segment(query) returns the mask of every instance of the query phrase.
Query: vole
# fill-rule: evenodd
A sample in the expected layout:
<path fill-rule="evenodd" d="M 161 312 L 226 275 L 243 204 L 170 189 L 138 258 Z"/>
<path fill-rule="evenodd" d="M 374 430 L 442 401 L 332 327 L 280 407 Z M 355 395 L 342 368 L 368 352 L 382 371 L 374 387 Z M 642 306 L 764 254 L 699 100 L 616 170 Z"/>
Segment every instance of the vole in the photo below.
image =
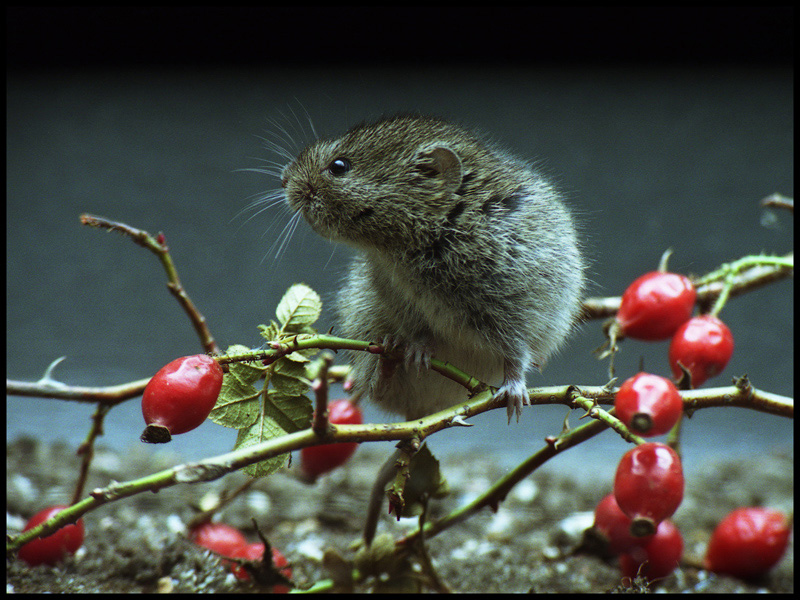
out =
<path fill-rule="evenodd" d="M 541 368 L 575 326 L 584 284 L 584 264 L 573 219 L 554 188 L 528 164 L 485 142 L 462 127 L 438 118 L 415 115 L 399 115 L 356 126 L 339 138 L 319 140 L 306 148 L 281 172 L 288 206 L 299 212 L 321 236 L 349 244 L 359 250 L 338 298 L 339 336 L 378 342 L 403 353 L 403 361 L 361 352 L 350 353 L 354 393 L 367 396 L 380 407 L 411 420 L 442 410 L 468 399 L 464 388 L 428 368 L 431 356 L 450 363 L 489 384 L 500 385 L 495 397 L 506 401 L 509 421 L 529 400 L 524 376 L 533 367 Z M 394 476 L 399 449 L 382 467 L 372 490 L 363 536 L 368 546 L 374 538 L 385 486 Z"/>
<path fill-rule="evenodd" d="M 529 402 L 525 376 L 532 367 L 541 368 L 574 328 L 584 283 L 584 264 L 573 219 L 553 186 L 526 163 L 497 148 L 462 127 L 439 118 L 411 114 L 390 117 L 355 126 L 339 138 L 319 140 L 304 149 L 281 173 L 288 206 L 301 213 L 319 235 L 354 246 L 359 250 L 338 298 L 339 336 L 379 342 L 402 351 L 406 360 L 399 362 L 361 352 L 350 356 L 355 393 L 365 395 L 382 408 L 413 420 L 467 400 L 465 389 L 426 367 L 433 356 L 500 388 L 495 396 L 506 400 L 509 419 Z"/>

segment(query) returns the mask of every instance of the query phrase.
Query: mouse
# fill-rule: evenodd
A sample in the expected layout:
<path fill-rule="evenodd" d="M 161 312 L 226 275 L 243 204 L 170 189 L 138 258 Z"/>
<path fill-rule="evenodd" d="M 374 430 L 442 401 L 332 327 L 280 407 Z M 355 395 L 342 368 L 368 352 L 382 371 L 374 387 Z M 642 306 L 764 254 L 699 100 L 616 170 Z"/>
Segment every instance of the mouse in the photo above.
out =
<path fill-rule="evenodd" d="M 322 237 L 350 245 L 357 250 L 337 299 L 338 336 L 382 344 L 387 353 L 349 352 L 351 389 L 355 398 L 367 398 L 381 408 L 412 421 L 468 400 L 466 389 L 429 368 L 431 357 L 449 363 L 497 389 L 494 398 L 507 407 L 508 423 L 529 401 L 525 375 L 533 369 L 541 369 L 572 332 L 578 320 L 586 267 L 574 218 L 556 188 L 528 162 L 521 160 L 466 128 L 442 118 L 415 114 L 400 114 L 358 124 L 339 137 L 320 139 L 306 147 L 280 173 L 286 202 Z M 374 539 L 386 486 L 394 477 L 402 450 L 397 449 L 380 469 L 371 494 L 362 538 L 368 547 Z"/>
<path fill-rule="evenodd" d="M 442 118 L 410 113 L 390 116 L 358 124 L 339 137 L 316 140 L 284 167 L 280 176 L 286 202 L 322 236 L 358 249 L 337 299 L 338 336 L 376 342 L 402 356 L 401 360 L 360 352 L 350 352 L 351 378 L 354 394 L 367 397 L 379 407 L 410 420 L 443 410 L 468 399 L 466 389 L 428 368 L 432 357 L 448 362 L 498 389 L 494 398 L 506 404 L 509 423 L 529 401 L 525 376 L 531 369 L 541 369 L 575 328 L 585 283 L 585 264 L 574 219 L 557 190 L 534 167 L 459 125 Z"/>

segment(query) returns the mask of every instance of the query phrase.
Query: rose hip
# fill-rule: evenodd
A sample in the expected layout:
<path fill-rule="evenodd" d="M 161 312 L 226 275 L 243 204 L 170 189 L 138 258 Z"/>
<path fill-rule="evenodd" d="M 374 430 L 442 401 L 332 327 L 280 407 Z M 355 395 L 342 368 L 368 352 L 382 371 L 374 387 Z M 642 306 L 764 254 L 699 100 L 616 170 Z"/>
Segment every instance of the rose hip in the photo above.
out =
<path fill-rule="evenodd" d="M 160 443 L 169 442 L 172 436 L 190 431 L 201 425 L 209 415 L 215 404 L 220 392 L 223 380 L 223 372 L 216 360 L 204 354 L 179 358 L 169 363 L 157 372 L 147 385 L 142 398 L 142 411 L 147 426 L 141 437 L 142 441 L 150 443 Z"/>
<path fill-rule="evenodd" d="M 647 373 L 639 373 L 623 383 L 616 395 L 615 402 L 616 416 L 635 433 L 644 436 L 654 436 L 663 434 L 670 430 L 678 420 L 682 412 L 683 406 L 683 401 L 675 385 L 669 380 L 659 376 Z"/>
<path fill-rule="evenodd" d="M 626 553 L 620 555 L 620 567 L 623 577 L 633 578 L 640 575 L 650 580 L 660 579 L 672 573 L 677 566 L 683 551 L 683 540 L 679 530 L 670 520 L 665 520 L 659 523 L 656 534 L 639 546 Z"/>
<path fill-rule="evenodd" d="M 241 558 L 253 561 L 259 561 L 263 559 L 265 546 L 262 542 L 255 542 L 239 546 L 230 556 L 233 558 Z M 272 562 L 274 567 L 287 579 L 291 579 L 292 571 L 288 566 L 288 562 L 282 553 L 273 547 L 272 550 Z M 236 577 L 242 580 L 250 580 L 250 574 L 242 566 L 235 564 L 231 564 L 231 568 Z M 289 593 L 289 588 L 283 584 L 277 584 L 272 587 L 272 593 Z"/>
<path fill-rule="evenodd" d="M 613 493 L 604 497 L 597 505 L 595 511 L 595 518 L 593 527 L 595 531 L 607 545 L 604 550 L 611 555 L 618 555 L 644 543 L 650 537 L 633 537 L 630 532 L 631 520 L 619 507 Z"/>
<path fill-rule="evenodd" d="M 240 547 L 247 544 L 245 536 L 237 529 L 229 525 L 222 523 L 213 523 L 209 522 L 201 525 L 192 530 L 189 537 L 191 541 L 198 545 L 209 549 L 223 556 L 233 556 L 232 553 Z"/>
<path fill-rule="evenodd" d="M 621 459 L 616 472 L 614 483 L 614 495 L 621 510 L 632 519 L 631 532 L 636 537 L 655 533 L 657 524 L 672 515 L 680 504 L 683 497 L 684 481 L 680 459 L 673 449 L 664 444 L 650 442 L 638 446 L 627 452 Z"/>
<path fill-rule="evenodd" d="M 668 356 L 673 375 L 678 380 L 682 374 L 678 361 L 691 373 L 691 386 L 697 388 L 710 378 L 722 372 L 733 354 L 734 346 L 733 337 L 728 327 L 717 317 L 710 315 L 703 315 L 693 318 L 684 324 L 675 332 L 670 345 Z"/>
<path fill-rule="evenodd" d="M 690 280 L 684 275 L 657 271 L 645 274 L 634 281 L 624 292 L 616 319 L 622 333 L 626 336 L 636 339 L 649 341 L 667 339 L 685 322 L 690 318 L 696 297 L 696 291 Z"/>
<path fill-rule="evenodd" d="M 349 460 L 358 447 L 358 442 L 344 443 L 328 444 L 308 447 L 301 449 L 300 463 L 303 474 L 311 481 L 315 480 L 319 476 L 340 466 Z M 363 424 L 363 417 L 360 408 L 346 399 L 337 399 L 328 404 L 328 418 L 330 423 L 339 424 Z"/>
<path fill-rule="evenodd" d="M 79 518 L 76 523 L 67 525 L 48 536 L 32 540 L 21 547 L 18 554 L 19 558 L 23 560 L 30 566 L 36 566 L 42 564 L 55 565 L 68 555 L 74 554 L 83 543 L 84 535 L 83 521 Z M 27 523 L 23 531 L 27 531 L 50 519 L 67 507 L 62 505 L 58 505 L 43 510 L 34 515 Z"/>
<path fill-rule="evenodd" d="M 723 573 L 746 579 L 764 575 L 779 562 L 787 548 L 790 531 L 789 522 L 785 515 L 778 511 L 765 508 L 751 507 L 737 509 L 728 514 L 719 524 L 713 533 L 706 553 L 705 564 L 709 570 L 719 573 Z"/>

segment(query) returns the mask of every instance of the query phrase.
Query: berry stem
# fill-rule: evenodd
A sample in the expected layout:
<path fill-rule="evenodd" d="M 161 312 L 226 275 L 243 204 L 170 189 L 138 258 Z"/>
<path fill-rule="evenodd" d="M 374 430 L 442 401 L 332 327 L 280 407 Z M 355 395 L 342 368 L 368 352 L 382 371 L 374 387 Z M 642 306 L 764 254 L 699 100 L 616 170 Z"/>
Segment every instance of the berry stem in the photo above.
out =
<path fill-rule="evenodd" d="M 596 400 L 591 400 L 582 396 L 576 396 L 573 400 L 574 404 L 586 410 L 586 416 L 596 419 L 615 431 L 626 441 L 639 445 L 646 442 L 643 438 L 632 433 L 615 415 L 615 408 L 608 411 L 601 408 L 598 404 Z M 561 443 L 561 437 L 558 442 Z"/>

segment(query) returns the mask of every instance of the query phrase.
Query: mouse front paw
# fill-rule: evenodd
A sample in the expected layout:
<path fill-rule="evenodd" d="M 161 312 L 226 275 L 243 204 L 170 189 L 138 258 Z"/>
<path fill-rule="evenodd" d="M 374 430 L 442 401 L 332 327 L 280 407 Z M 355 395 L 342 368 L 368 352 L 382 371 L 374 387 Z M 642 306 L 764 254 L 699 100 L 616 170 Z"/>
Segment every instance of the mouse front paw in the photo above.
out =
<path fill-rule="evenodd" d="M 515 379 L 513 380 L 506 380 L 496 393 L 494 399 L 499 401 L 506 400 L 507 409 L 508 423 L 510 424 L 513 415 L 516 413 L 516 419 L 518 423 L 522 412 L 522 406 L 530 404 L 529 397 L 525 381 L 524 379 Z"/>
<path fill-rule="evenodd" d="M 407 369 L 412 365 L 416 366 L 418 370 L 423 367 L 427 369 L 430 368 L 430 362 L 433 355 L 433 344 L 418 341 L 416 342 L 407 342 L 388 335 L 383 338 L 383 345 L 386 350 L 402 355 L 402 361 Z"/>

